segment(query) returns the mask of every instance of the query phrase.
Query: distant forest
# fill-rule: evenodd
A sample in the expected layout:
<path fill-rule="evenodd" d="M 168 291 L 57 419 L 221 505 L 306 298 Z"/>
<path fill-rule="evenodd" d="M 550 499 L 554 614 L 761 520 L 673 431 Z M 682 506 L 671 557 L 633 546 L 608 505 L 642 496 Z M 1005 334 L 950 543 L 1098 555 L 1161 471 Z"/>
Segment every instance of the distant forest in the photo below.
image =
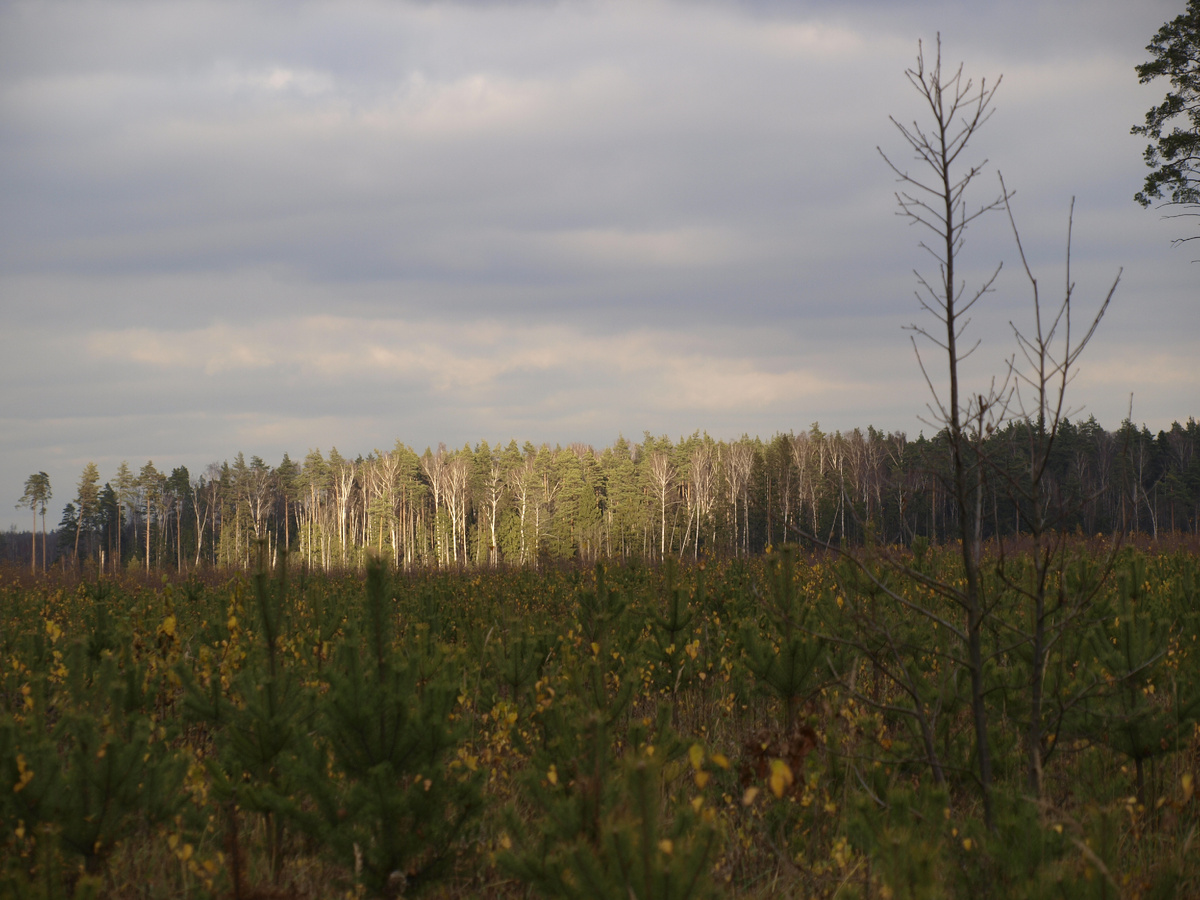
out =
<path fill-rule="evenodd" d="M 599 452 L 587 444 L 478 446 L 417 452 L 403 444 L 354 459 L 313 450 L 301 461 L 286 456 L 275 466 L 243 454 L 194 476 L 183 466 L 166 473 L 149 461 L 136 472 L 125 464 L 102 486 L 96 465 L 88 463 L 48 545 L 48 564 L 186 570 L 198 567 L 249 567 L 261 546 L 274 558 L 283 550 L 313 568 L 358 567 L 374 552 L 400 568 L 474 566 L 638 557 L 647 560 L 753 554 L 783 542 L 942 541 L 956 536 L 957 516 L 948 491 L 949 463 L 946 433 L 917 439 L 873 429 L 826 433 L 815 424 L 807 431 L 725 442 L 697 433 L 676 442 L 646 433 L 640 444 L 622 438 Z M 1048 477 L 1057 530 L 1086 535 L 1192 533 L 1200 531 L 1200 425 L 1193 419 L 1156 434 L 1127 422 L 1112 433 L 1092 420 L 1063 424 L 1053 448 Z M 985 537 L 1021 534 L 1029 512 L 1017 500 L 1029 475 L 1029 424 L 1017 421 L 978 444 L 985 501 Z M 30 563 L 31 537 L 11 532 L 1 538 L 0 559 Z"/>

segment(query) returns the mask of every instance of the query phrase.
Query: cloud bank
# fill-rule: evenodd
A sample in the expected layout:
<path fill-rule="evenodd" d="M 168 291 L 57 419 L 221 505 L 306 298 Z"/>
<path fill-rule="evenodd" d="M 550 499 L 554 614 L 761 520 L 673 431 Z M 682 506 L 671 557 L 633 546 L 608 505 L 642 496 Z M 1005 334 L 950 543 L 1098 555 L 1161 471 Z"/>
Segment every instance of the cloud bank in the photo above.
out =
<path fill-rule="evenodd" d="M 387 2 L 248 4 L 197 2 L 7 3 L 0 12 L 0 384 L 0 483 L 17 498 L 28 473 L 46 469 L 64 505 L 85 462 L 96 459 L 106 479 L 122 459 L 193 469 L 243 450 L 271 461 L 333 444 L 352 455 L 401 440 L 415 447 L 493 440 L 610 443 L 621 433 L 763 435 L 808 427 L 921 430 L 927 394 L 902 326 L 920 320 L 912 270 L 932 271 L 916 232 L 894 217 L 894 181 L 877 148 L 904 164 L 904 148 L 888 117 L 909 121 L 923 113 L 903 73 L 940 30 L 947 58 L 973 77 L 1004 78 L 972 161 L 989 161 L 980 197 L 994 190 L 996 168 L 1013 187 L 1023 240 L 1043 286 L 1062 285 L 1068 209 L 1076 196 L 1072 274 L 1083 313 L 1095 308 L 1122 266 L 1116 301 L 1074 386 L 1074 404 L 1112 428 L 1128 413 L 1157 429 L 1198 412 L 1196 269 L 1170 241 L 1180 227 L 1131 202 L 1144 174 L 1139 141 L 1128 133 L 1166 86 L 1138 86 L 1133 71 L 1155 29 L 1179 12 L 1171 2 L 956 4 L 937 2 Z M 984 379 L 1014 351 L 1009 323 L 1028 316 L 1030 299 L 1006 221 L 996 216 L 970 229 L 961 264 L 969 285 L 1007 264 L 971 329 L 984 342 L 970 372 Z"/>

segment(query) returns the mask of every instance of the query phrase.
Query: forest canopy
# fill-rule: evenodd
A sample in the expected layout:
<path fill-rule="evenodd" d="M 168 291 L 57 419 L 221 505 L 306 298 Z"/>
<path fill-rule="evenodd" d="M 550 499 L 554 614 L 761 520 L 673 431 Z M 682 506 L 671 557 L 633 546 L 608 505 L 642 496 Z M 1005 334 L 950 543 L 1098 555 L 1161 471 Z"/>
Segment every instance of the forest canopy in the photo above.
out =
<path fill-rule="evenodd" d="M 675 441 L 646 433 L 639 443 L 622 438 L 600 451 L 589 445 L 477 444 L 419 452 L 404 444 L 350 458 L 336 450 L 311 450 L 302 460 L 285 456 L 277 466 L 243 454 L 199 473 L 147 463 L 136 471 L 125 463 L 103 484 L 95 464 L 86 465 L 73 492 L 59 486 L 57 496 L 74 496 L 65 506 L 56 534 L 58 559 L 142 568 L 250 567 L 259 541 L 274 555 L 286 550 L 313 568 L 359 567 L 374 552 L 398 567 L 536 564 L 546 560 L 652 559 L 752 554 L 785 542 L 942 541 L 957 535 L 954 508 L 947 492 L 947 435 L 910 437 L 872 429 L 827 433 L 816 424 L 801 432 L 723 442 L 698 432 Z M 1062 511 L 1052 527 L 1082 534 L 1196 532 L 1200 526 L 1200 425 L 1192 418 L 1156 435 L 1129 422 L 1109 433 L 1093 419 L 1064 425 L 1052 451 L 1048 485 Z M 1019 478 L 1028 444 L 1027 424 L 1012 423 L 988 438 L 985 536 L 1020 534 L 1025 527 L 1011 479 Z"/>

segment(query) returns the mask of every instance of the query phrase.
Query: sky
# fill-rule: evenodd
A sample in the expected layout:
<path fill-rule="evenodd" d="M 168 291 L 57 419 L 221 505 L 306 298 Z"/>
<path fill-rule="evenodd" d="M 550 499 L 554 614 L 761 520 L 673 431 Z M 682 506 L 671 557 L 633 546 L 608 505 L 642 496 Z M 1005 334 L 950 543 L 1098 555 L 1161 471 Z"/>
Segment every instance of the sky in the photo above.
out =
<path fill-rule="evenodd" d="M 121 462 L 202 473 L 209 463 L 258 454 L 270 464 L 334 446 L 350 457 L 380 449 L 502 442 L 610 445 L 620 436 L 709 434 L 719 439 L 860 427 L 930 434 L 929 392 L 906 325 L 933 326 L 917 300 L 917 274 L 937 277 L 920 232 L 896 215 L 896 178 L 880 154 L 916 174 L 916 163 L 893 122 L 929 121 L 904 72 L 941 37 L 944 67 L 997 88 L 992 115 L 963 157 L 981 168 L 967 201 L 985 205 L 1007 183 L 1017 226 L 1044 304 L 1062 301 L 1072 198 L 1071 275 L 1077 334 L 1121 274 L 1111 305 L 1068 390 L 1070 413 L 1115 429 L 1128 415 L 1155 431 L 1200 414 L 1200 266 L 1196 244 L 1171 246 L 1189 227 L 1132 201 L 1145 176 L 1144 140 L 1129 134 L 1169 86 L 1139 85 L 1134 70 L 1156 30 L 1184 10 L 1183 0 L 686 0 L 381 0 L 377 2 L 6 0 L 0 3 L 0 500 L 0 526 L 29 528 L 29 513 L 15 508 L 30 473 L 47 471 L 54 493 L 47 521 L 57 523 L 89 459 L 108 481 Z M 1032 327 L 1033 297 L 1007 217 L 991 213 L 970 225 L 958 264 L 968 291 L 1002 267 L 966 332 L 981 345 L 963 366 L 969 388 L 983 391 L 1016 350 L 1012 327 Z M 934 387 L 946 381 L 936 346 L 919 344 Z"/>

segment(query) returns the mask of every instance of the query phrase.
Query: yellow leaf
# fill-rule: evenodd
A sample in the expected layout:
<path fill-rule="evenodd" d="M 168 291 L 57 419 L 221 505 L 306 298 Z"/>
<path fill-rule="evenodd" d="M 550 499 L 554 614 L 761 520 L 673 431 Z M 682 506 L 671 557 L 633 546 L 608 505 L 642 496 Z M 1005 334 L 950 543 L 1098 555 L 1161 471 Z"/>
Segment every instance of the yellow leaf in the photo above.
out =
<path fill-rule="evenodd" d="M 750 806 L 755 800 L 759 792 L 759 789 L 755 787 L 750 787 L 745 790 L 742 799 L 742 804 L 745 806 Z"/>
<path fill-rule="evenodd" d="M 702 771 L 697 771 L 694 776 L 695 785 L 702 790 L 707 784 L 710 779 L 709 773 Z"/>
<path fill-rule="evenodd" d="M 658 846 L 661 851 L 666 855 L 671 855 L 673 851 L 673 842 L 669 839 L 664 839 L 659 841 Z"/>
<path fill-rule="evenodd" d="M 172 637 L 175 635 L 176 627 L 176 617 L 172 615 L 165 617 L 161 627 L 163 633 Z"/>
<path fill-rule="evenodd" d="M 973 841 L 969 838 L 964 838 L 962 844 L 964 850 L 970 851 L 973 846 Z"/>
<path fill-rule="evenodd" d="M 786 791 L 794 782 L 794 776 L 789 766 L 781 759 L 771 759 L 771 773 L 769 779 L 769 787 L 776 798 L 781 798 Z"/>
<path fill-rule="evenodd" d="M 1181 782 L 1183 793 L 1183 802 L 1186 803 L 1190 801 L 1194 792 L 1194 781 L 1192 773 L 1188 772 L 1182 775 Z"/>
<path fill-rule="evenodd" d="M 718 753 L 711 756 L 711 760 L 714 764 L 723 769 L 728 769 L 730 764 L 727 758 L 722 754 Z"/>
<path fill-rule="evenodd" d="M 551 765 L 548 772 L 547 777 L 548 780 L 551 785 L 557 785 L 558 777 L 555 765 Z"/>
<path fill-rule="evenodd" d="M 22 754 L 18 753 L 16 757 L 18 772 L 18 780 L 13 787 L 13 792 L 18 793 L 25 788 L 34 777 L 34 772 L 28 768 L 26 761 Z"/>
<path fill-rule="evenodd" d="M 594 655 L 598 655 L 601 649 L 600 644 L 596 642 L 591 642 L 591 648 Z"/>
<path fill-rule="evenodd" d="M 704 759 L 704 752 L 702 747 L 698 744 L 692 744 L 688 752 L 689 760 L 694 770 L 698 770 L 702 767 Z"/>

